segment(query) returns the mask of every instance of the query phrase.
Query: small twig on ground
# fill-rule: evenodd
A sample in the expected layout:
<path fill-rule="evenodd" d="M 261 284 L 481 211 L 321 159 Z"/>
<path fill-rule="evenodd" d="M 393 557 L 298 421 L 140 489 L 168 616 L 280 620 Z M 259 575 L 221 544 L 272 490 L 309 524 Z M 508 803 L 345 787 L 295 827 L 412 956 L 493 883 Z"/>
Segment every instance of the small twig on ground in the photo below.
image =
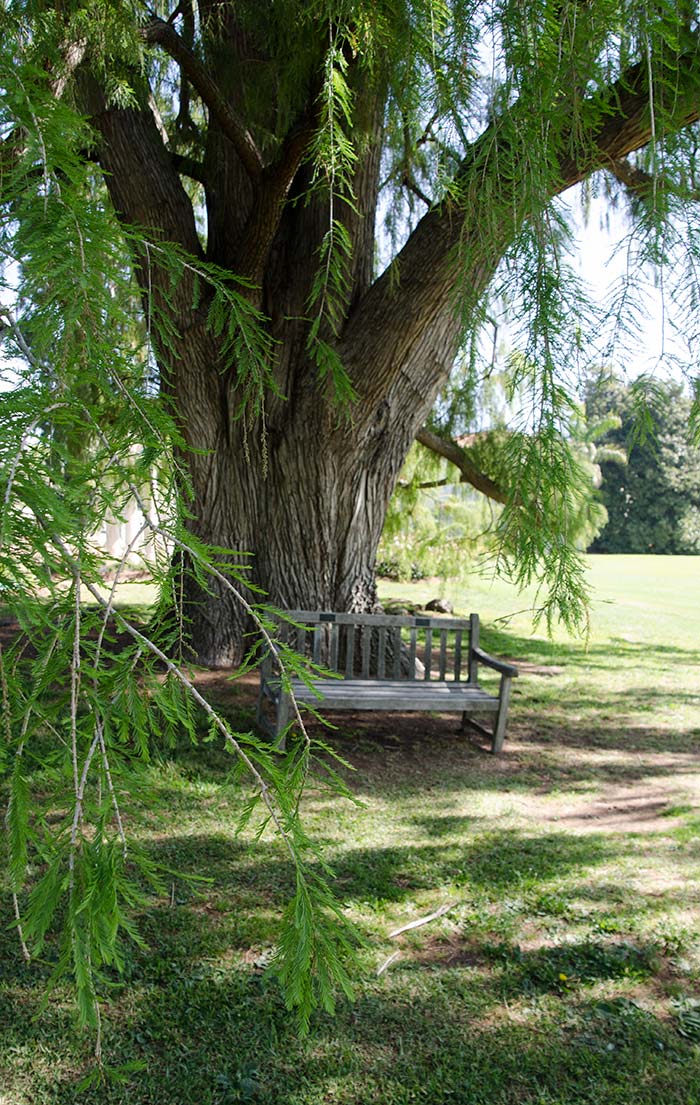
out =
<path fill-rule="evenodd" d="M 378 977 L 401 956 L 401 951 L 397 950 L 387 957 L 379 967 L 376 972 L 376 976 Z"/>
<path fill-rule="evenodd" d="M 444 915 L 458 904 L 457 902 L 452 902 L 444 905 L 434 912 L 426 916 L 413 921 L 389 933 L 389 938 L 394 938 L 407 931 L 421 927 Z"/>

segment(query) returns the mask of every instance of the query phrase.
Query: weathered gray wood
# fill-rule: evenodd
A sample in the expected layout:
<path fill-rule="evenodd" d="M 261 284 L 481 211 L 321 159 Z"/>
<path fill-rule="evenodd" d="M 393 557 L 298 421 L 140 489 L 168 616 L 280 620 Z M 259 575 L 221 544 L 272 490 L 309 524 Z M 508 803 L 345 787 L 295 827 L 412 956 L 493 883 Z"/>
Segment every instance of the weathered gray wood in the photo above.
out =
<path fill-rule="evenodd" d="M 361 631 L 362 665 L 362 678 L 366 680 L 370 678 L 371 641 L 373 633 L 371 626 L 364 626 Z"/>
<path fill-rule="evenodd" d="M 454 674 L 455 680 L 459 681 L 461 677 L 462 647 L 462 630 L 455 630 L 455 645 L 454 668 Z"/>
<path fill-rule="evenodd" d="M 499 706 L 495 722 L 491 750 L 493 754 L 499 754 L 502 748 L 504 742 L 507 713 L 510 697 L 512 678 L 507 674 L 502 674 L 501 681 L 499 699 Z"/>
<path fill-rule="evenodd" d="M 398 681 L 401 676 L 401 666 L 402 644 L 401 629 L 398 627 L 391 630 L 391 646 L 393 673 L 393 678 Z"/>
<path fill-rule="evenodd" d="M 334 621 L 338 624 L 350 624 L 358 626 L 366 625 L 392 627 L 396 626 L 407 627 L 416 626 L 429 628 L 464 629 L 466 625 L 466 618 L 453 618 L 444 616 L 432 617 L 425 615 L 403 615 L 338 613 L 332 615 Z M 330 612 L 320 611 L 285 611 L 285 616 L 294 622 L 311 624 L 317 624 L 322 620 L 323 616 L 330 617 Z"/>
<path fill-rule="evenodd" d="M 439 679 L 443 681 L 446 677 L 447 657 L 447 630 L 441 630 L 440 635 L 439 671 Z"/>
<path fill-rule="evenodd" d="M 424 678 L 425 682 L 431 680 L 432 652 L 432 628 L 428 627 L 425 633 L 425 656 L 424 661 L 425 665 Z"/>
<path fill-rule="evenodd" d="M 351 679 L 354 673 L 354 659 L 355 637 L 356 630 L 354 626 L 347 625 L 346 629 L 345 644 L 346 642 L 345 668 L 346 678 Z"/>
<path fill-rule="evenodd" d="M 386 646 L 387 634 L 387 626 L 381 625 L 378 631 L 377 671 L 377 677 L 380 681 L 385 679 Z"/>
<path fill-rule="evenodd" d="M 493 732 L 469 716 L 467 712 L 464 712 L 462 716 L 462 722 L 461 729 L 463 733 L 467 727 L 475 731 L 481 736 L 486 738 L 491 742 L 493 738 Z"/>
<path fill-rule="evenodd" d="M 296 649 L 302 656 L 306 656 L 306 643 L 307 629 L 299 625 L 296 630 Z"/>
<path fill-rule="evenodd" d="M 316 705 L 323 710 L 368 710 L 429 711 L 460 712 L 465 709 L 472 711 L 496 714 L 498 709 L 498 698 L 478 688 L 463 682 L 433 680 L 429 682 L 402 680 L 355 680 L 314 680 L 311 689 L 300 680 L 292 680 L 292 689 L 298 702 Z M 317 693 L 322 695 L 322 701 L 317 697 Z"/>
<path fill-rule="evenodd" d="M 286 731 L 289 724 L 292 710 L 290 695 L 280 690 L 277 707 L 276 720 L 274 732 L 275 741 L 275 745 L 283 751 L 286 745 Z"/>
<path fill-rule="evenodd" d="M 512 665 L 506 663 L 491 656 L 479 648 L 473 648 L 472 650 L 479 662 L 502 674 L 507 675 L 513 678 L 518 676 L 518 669 Z"/>
<path fill-rule="evenodd" d="M 335 622 L 331 627 L 331 637 L 329 663 L 330 670 L 337 671 L 338 667 L 339 637 L 340 626 Z"/>
<path fill-rule="evenodd" d="M 408 677 L 411 681 L 416 679 L 416 667 L 417 645 L 417 631 L 415 626 L 410 626 L 410 633 L 409 658 L 409 668 Z"/>
<path fill-rule="evenodd" d="M 321 646 L 322 630 L 319 624 L 313 629 L 313 651 L 312 656 L 314 664 L 320 665 L 321 661 Z"/>
<path fill-rule="evenodd" d="M 478 683 L 478 649 L 480 632 L 479 619 L 478 614 L 470 614 L 470 646 L 468 664 L 468 682 L 474 684 Z"/>

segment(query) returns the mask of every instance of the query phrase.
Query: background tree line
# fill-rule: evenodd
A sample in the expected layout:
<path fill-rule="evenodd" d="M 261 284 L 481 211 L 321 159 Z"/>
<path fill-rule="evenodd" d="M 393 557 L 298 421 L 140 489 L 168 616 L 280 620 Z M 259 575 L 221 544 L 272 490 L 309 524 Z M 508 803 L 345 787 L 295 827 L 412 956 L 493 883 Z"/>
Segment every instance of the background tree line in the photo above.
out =
<path fill-rule="evenodd" d="M 624 465 L 615 459 L 602 459 L 600 497 L 608 515 L 607 523 L 591 544 L 590 552 L 602 553 L 700 554 L 700 449 L 691 440 L 692 404 L 681 384 L 674 382 L 656 382 L 652 387 L 645 377 L 627 385 L 608 370 L 601 370 L 587 385 L 585 400 L 586 417 L 591 422 L 616 416 L 620 424 L 607 430 L 599 443 L 627 450 L 627 461 Z"/>

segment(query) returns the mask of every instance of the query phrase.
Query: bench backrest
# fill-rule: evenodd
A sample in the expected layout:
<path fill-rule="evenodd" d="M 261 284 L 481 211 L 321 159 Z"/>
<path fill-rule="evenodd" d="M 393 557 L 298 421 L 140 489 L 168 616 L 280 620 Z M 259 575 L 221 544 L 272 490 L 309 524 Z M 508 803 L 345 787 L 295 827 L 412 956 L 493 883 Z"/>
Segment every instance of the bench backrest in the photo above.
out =
<path fill-rule="evenodd" d="M 292 624 L 282 624 L 281 632 L 285 640 L 300 653 L 332 671 L 340 673 L 347 679 L 432 679 L 476 682 L 476 664 L 471 651 L 479 645 L 479 617 L 474 613 L 467 619 L 445 617 L 355 614 L 314 611 L 287 611 L 286 616 Z"/>

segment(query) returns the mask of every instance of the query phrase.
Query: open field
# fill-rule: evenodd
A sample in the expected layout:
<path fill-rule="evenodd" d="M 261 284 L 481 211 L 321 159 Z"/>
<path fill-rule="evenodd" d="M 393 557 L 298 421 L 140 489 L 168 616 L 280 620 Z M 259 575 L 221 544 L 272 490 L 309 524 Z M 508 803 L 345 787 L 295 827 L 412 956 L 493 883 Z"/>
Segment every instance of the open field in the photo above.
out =
<path fill-rule="evenodd" d="M 138 916 L 149 950 L 130 950 L 125 980 L 106 992 L 104 1046 L 111 1062 L 141 1059 L 147 1066 L 124 1085 L 101 1085 L 76 1097 L 76 1084 L 85 1072 L 90 1042 L 73 1034 L 70 994 L 59 990 L 36 1022 L 44 966 L 24 967 L 9 928 L 0 934 L 0 1105 L 65 1105 L 76 1100 L 97 1105 L 231 1105 L 242 1101 L 279 1105 L 449 1105 L 698 1105 L 700 1101 L 700 558 L 600 557 L 590 559 L 596 598 L 589 644 L 534 634 L 526 613 L 495 622 L 527 605 L 504 586 L 473 578 L 464 586 L 384 584 L 382 596 L 420 603 L 443 592 L 459 613 L 482 613 L 485 648 L 520 663 L 504 754 L 496 760 L 455 733 L 455 718 L 342 715 L 330 742 L 356 766 L 350 782 L 363 807 L 333 800 L 312 790 L 306 801 L 306 820 L 334 865 L 337 894 L 367 940 L 359 955 L 356 1002 L 340 1002 L 336 1019 L 317 1014 L 309 1038 L 298 1040 L 275 985 L 264 972 L 289 884 L 290 870 L 277 843 L 266 836 L 258 846 L 233 837 L 231 827 L 242 795 L 227 779 L 227 762 L 215 747 L 185 748 L 147 770 L 158 803 L 133 800 L 130 830 L 150 856 L 174 870 L 169 895 L 150 897 Z M 201 677 L 241 726 L 250 725 L 253 687 Z M 389 931 L 449 903 L 450 910 L 438 920 L 392 940 Z M 181 876 L 206 874 L 212 881 L 196 888 Z M 377 978 L 376 969 L 397 949 L 401 955 Z"/>

